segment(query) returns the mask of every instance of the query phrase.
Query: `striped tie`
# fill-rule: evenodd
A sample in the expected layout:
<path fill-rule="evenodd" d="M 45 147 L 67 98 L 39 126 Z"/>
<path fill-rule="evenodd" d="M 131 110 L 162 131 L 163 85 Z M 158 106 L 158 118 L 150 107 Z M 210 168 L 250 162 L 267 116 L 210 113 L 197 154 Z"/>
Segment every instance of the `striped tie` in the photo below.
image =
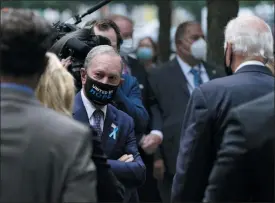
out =
<path fill-rule="evenodd" d="M 93 126 L 92 126 L 98 134 L 98 136 L 101 136 L 102 135 L 101 124 L 101 120 L 103 117 L 103 112 L 101 110 L 97 109 L 98 110 L 95 110 L 93 114 L 94 122 Z"/>

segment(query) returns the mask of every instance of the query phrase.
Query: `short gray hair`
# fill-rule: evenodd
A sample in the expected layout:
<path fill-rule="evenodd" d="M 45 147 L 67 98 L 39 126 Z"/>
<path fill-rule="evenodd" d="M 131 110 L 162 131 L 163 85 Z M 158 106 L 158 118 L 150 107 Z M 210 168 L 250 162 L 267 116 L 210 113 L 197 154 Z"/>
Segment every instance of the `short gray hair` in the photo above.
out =
<path fill-rule="evenodd" d="M 90 64 L 90 63 L 95 56 L 103 54 L 107 54 L 113 56 L 117 56 L 121 57 L 120 56 L 116 50 L 111 46 L 107 45 L 100 45 L 95 47 L 94 47 L 87 55 L 85 59 L 84 66 L 85 69 L 87 69 Z"/>
<path fill-rule="evenodd" d="M 235 53 L 242 54 L 246 56 L 260 56 L 264 58 L 269 60 L 274 58 L 273 53 L 273 38 L 271 30 L 269 26 L 261 19 L 256 16 L 240 16 L 231 20 L 227 25 L 225 31 L 225 41 L 224 48 L 226 49 L 227 42 L 232 44 L 232 51 Z"/>

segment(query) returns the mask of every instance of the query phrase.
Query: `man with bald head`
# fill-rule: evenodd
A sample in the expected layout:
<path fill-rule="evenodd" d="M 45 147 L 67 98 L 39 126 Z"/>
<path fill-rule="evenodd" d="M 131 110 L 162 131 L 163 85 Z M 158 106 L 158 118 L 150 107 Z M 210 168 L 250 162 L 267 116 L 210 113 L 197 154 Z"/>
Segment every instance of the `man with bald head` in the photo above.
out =
<path fill-rule="evenodd" d="M 172 191 L 172 202 L 201 202 L 208 182 L 208 178 L 217 155 L 217 151 L 220 147 L 221 142 L 228 126 L 227 122 L 229 111 L 233 108 L 242 104 L 263 96 L 274 91 L 274 78 L 269 68 L 265 66 L 266 61 L 273 60 L 273 37 L 270 27 L 261 19 L 255 16 L 240 16 L 230 21 L 227 25 L 225 31 L 225 41 L 224 45 L 225 55 L 225 66 L 228 77 L 216 79 L 202 85 L 194 90 L 188 104 L 182 127 L 180 148 L 177 160 L 176 173 L 174 177 Z M 258 119 L 254 117 L 250 119 Z"/>

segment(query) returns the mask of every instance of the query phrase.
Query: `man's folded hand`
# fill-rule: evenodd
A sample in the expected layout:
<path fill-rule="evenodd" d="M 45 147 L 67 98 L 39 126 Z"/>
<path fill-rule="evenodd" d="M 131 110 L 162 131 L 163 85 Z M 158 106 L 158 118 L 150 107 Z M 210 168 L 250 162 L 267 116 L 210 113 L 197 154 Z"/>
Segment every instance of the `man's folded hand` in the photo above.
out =
<path fill-rule="evenodd" d="M 124 162 L 132 162 L 134 159 L 132 154 L 126 155 L 128 154 L 125 154 L 118 159 L 118 160 Z"/>

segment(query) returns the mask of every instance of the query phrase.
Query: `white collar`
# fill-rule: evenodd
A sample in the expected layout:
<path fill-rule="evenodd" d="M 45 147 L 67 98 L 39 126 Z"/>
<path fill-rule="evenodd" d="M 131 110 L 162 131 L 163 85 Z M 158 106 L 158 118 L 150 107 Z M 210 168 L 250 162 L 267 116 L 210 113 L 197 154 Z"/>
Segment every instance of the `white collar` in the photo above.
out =
<path fill-rule="evenodd" d="M 85 90 L 81 89 L 81 97 L 85 108 L 89 119 L 90 120 L 93 114 L 96 109 L 94 106 L 94 104 L 88 100 L 88 99 L 84 93 L 84 91 Z M 104 106 L 99 109 L 102 110 L 104 115 L 104 121 L 106 117 L 107 107 L 107 105 Z"/>
<path fill-rule="evenodd" d="M 251 61 L 246 61 L 242 63 L 236 68 L 235 72 L 236 72 L 242 68 L 243 67 L 249 65 L 256 65 L 265 66 L 262 62 L 254 60 L 249 60 Z"/>
<path fill-rule="evenodd" d="M 185 75 L 188 75 L 192 69 L 192 68 L 190 65 L 185 62 L 177 55 L 176 56 L 176 57 L 180 66 L 182 69 Z M 197 65 L 193 67 L 194 68 L 202 72 L 206 72 L 206 71 L 203 65 Z"/>

